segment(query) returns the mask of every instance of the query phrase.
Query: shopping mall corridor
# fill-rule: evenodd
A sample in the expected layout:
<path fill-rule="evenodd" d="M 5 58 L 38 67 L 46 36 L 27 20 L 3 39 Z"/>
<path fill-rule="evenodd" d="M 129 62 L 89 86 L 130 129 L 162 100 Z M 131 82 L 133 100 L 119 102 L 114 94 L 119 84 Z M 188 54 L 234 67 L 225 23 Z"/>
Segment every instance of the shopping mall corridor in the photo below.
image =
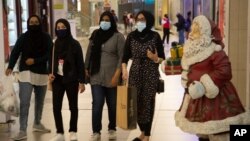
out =
<path fill-rule="evenodd" d="M 181 103 L 183 96 L 184 89 L 182 88 L 180 79 L 180 75 L 167 76 L 161 72 L 161 76 L 165 81 L 165 93 L 157 94 L 156 99 L 156 103 L 154 119 L 152 128 L 152 132 L 151 141 L 197 141 L 197 137 L 193 135 L 186 133 L 182 132 L 179 128 L 175 126 L 174 116 L 175 112 L 179 107 Z M 45 102 L 43 115 L 42 122 L 44 125 L 52 130 L 52 132 L 43 134 L 35 132 L 32 132 L 32 128 L 34 116 L 34 95 L 32 98 L 30 109 L 28 125 L 28 137 L 27 141 L 47 141 L 51 138 L 56 134 L 52 109 L 52 96 L 51 92 L 47 92 Z M 92 133 L 91 122 L 91 106 L 92 99 L 91 94 L 90 85 L 86 85 L 86 90 L 83 94 L 79 94 L 79 108 L 78 131 L 78 141 L 88 141 Z M 139 127 L 135 130 L 128 131 L 117 128 L 117 141 L 131 141 L 140 134 Z M 67 132 L 69 128 L 69 109 L 66 95 L 65 95 L 63 103 L 62 111 L 64 124 L 65 134 L 66 141 L 70 140 L 69 139 L 69 133 Z M 19 128 L 19 123 L 18 118 L 12 118 L 17 122 L 11 126 L 11 131 L 8 132 L 0 131 L 0 141 L 13 141 L 9 138 L 17 133 Z M 103 115 L 103 125 L 101 137 L 101 141 L 108 141 L 108 136 L 107 125 L 108 123 L 107 108 L 105 104 Z M 87 39 L 82 39 L 81 43 L 83 47 L 83 51 L 86 52 Z M 175 41 L 175 36 L 171 36 L 171 41 Z M 166 52 L 166 53 L 168 57 L 168 53 Z"/>

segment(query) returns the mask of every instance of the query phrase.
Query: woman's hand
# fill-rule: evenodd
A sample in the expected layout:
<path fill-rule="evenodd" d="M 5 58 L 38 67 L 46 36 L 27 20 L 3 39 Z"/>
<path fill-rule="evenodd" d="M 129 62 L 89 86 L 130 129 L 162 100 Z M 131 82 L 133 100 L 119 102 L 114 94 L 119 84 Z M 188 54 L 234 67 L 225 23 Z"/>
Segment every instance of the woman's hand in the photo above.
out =
<path fill-rule="evenodd" d="M 111 85 L 112 87 L 116 87 L 118 84 L 121 72 L 121 69 L 119 68 L 117 68 L 111 80 Z"/>
<path fill-rule="evenodd" d="M 85 91 L 85 85 L 83 83 L 79 83 L 79 92 L 82 93 Z"/>
<path fill-rule="evenodd" d="M 152 53 L 148 48 L 147 53 L 147 57 L 153 61 L 157 63 L 158 59 L 158 55 L 157 51 L 154 53 Z"/>
<path fill-rule="evenodd" d="M 128 78 L 128 72 L 126 68 L 123 68 L 122 71 L 122 78 L 125 82 Z"/>
<path fill-rule="evenodd" d="M 127 81 L 128 77 L 127 64 L 126 63 L 122 63 L 122 79 L 125 81 Z"/>
<path fill-rule="evenodd" d="M 111 80 L 111 85 L 112 87 L 116 87 L 118 85 L 119 77 L 119 76 L 114 75 Z"/>
<path fill-rule="evenodd" d="M 6 69 L 5 74 L 7 76 L 11 74 L 12 73 L 12 69 Z"/>
<path fill-rule="evenodd" d="M 53 74 L 49 74 L 49 81 L 52 82 L 54 81 L 55 77 Z"/>
<path fill-rule="evenodd" d="M 34 59 L 33 58 L 29 58 L 25 61 L 26 65 L 28 65 L 29 66 L 34 64 Z"/>

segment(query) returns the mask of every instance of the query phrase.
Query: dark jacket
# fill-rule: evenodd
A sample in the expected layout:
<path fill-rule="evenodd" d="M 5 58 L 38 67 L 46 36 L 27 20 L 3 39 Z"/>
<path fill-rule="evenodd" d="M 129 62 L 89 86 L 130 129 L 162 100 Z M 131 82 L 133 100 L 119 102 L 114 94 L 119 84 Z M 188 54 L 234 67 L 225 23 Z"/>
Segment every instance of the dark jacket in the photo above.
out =
<path fill-rule="evenodd" d="M 41 33 L 42 43 L 44 47 L 42 50 L 36 49 L 38 50 L 34 49 L 33 51 L 30 51 L 28 45 L 30 44 L 29 41 L 31 39 L 28 39 L 29 37 L 28 33 L 26 32 L 19 37 L 11 53 L 9 63 L 8 68 L 13 70 L 14 67 L 19 57 L 20 56 L 21 56 L 19 66 L 19 71 L 22 71 L 29 70 L 32 72 L 40 74 L 47 74 L 48 72 L 48 66 L 47 68 L 48 60 L 48 56 L 50 48 L 52 48 L 53 43 L 51 38 L 47 33 L 43 32 Z M 29 58 L 34 58 L 34 64 L 30 66 L 26 65 L 25 61 Z"/>
<path fill-rule="evenodd" d="M 174 24 L 177 28 L 177 32 L 178 31 L 185 29 L 185 20 L 183 16 L 179 14 L 177 14 L 177 16 L 178 22 Z"/>
<path fill-rule="evenodd" d="M 63 72 L 64 76 L 63 77 L 63 82 L 66 83 L 77 81 L 80 83 L 84 83 L 85 79 L 85 72 L 84 68 L 85 68 L 84 64 L 83 57 L 82 49 L 79 43 L 79 42 L 72 38 L 70 43 L 69 45 L 69 49 L 67 50 L 67 54 L 64 61 Z M 58 70 L 58 63 L 59 59 L 58 55 L 55 50 L 54 59 L 54 68 L 53 73 L 56 77 Z M 50 54 L 49 72 L 52 73 L 52 67 L 51 69 L 52 63 L 52 54 L 53 50 L 52 48 Z"/>

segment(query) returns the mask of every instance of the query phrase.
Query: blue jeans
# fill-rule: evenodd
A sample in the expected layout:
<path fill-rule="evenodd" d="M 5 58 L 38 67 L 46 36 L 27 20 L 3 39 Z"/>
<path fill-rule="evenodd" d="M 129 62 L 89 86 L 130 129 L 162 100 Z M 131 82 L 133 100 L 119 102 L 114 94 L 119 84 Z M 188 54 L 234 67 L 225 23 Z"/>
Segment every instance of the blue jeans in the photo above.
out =
<path fill-rule="evenodd" d="M 184 34 L 185 32 L 183 28 L 182 30 L 178 31 L 179 40 L 179 44 L 184 44 L 185 38 Z"/>
<path fill-rule="evenodd" d="M 47 86 L 36 86 L 31 84 L 27 82 L 19 82 L 19 86 L 20 90 L 19 94 L 20 102 L 20 115 L 19 119 L 20 125 L 20 130 L 26 132 L 27 126 L 28 116 L 29 112 L 30 102 L 32 94 L 33 89 L 34 89 L 35 97 L 35 105 L 34 114 L 35 118 L 34 120 L 34 124 L 40 124 L 40 121 L 42 117 L 42 113 L 43 109 L 45 94 L 46 94 Z"/>
<path fill-rule="evenodd" d="M 93 133 L 100 133 L 100 132 L 102 128 L 102 122 L 101 124 L 102 118 L 102 113 L 104 104 L 106 98 L 106 101 L 108 109 L 108 117 L 109 119 L 108 130 L 116 130 L 116 99 L 117 95 L 116 94 L 117 88 L 109 88 L 98 85 L 91 85 L 92 95 L 93 102 L 92 103 L 92 127 Z"/>

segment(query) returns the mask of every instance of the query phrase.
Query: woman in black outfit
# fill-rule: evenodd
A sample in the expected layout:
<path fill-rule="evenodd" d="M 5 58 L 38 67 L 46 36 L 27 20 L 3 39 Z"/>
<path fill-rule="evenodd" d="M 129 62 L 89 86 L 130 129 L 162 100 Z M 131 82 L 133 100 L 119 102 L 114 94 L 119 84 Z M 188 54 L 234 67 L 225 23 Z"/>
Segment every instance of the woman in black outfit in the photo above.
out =
<path fill-rule="evenodd" d="M 85 79 L 84 66 L 83 55 L 81 47 L 78 41 L 77 41 L 72 37 L 70 29 L 70 25 L 68 21 L 64 19 L 58 19 L 55 25 L 55 32 L 57 36 L 54 47 L 54 50 L 51 50 L 50 67 L 50 71 L 49 80 L 52 81 L 53 99 L 53 110 L 56 127 L 57 131 L 57 135 L 50 141 L 59 141 L 57 140 L 64 141 L 64 133 L 62 117 L 61 111 L 63 98 L 65 91 L 67 95 L 69 104 L 70 112 L 71 110 L 70 127 L 69 131 L 70 133 L 70 140 L 77 140 L 76 132 L 77 132 L 78 108 L 78 88 L 81 94 L 85 89 L 84 83 Z M 53 70 L 51 67 L 53 64 Z"/>
<path fill-rule="evenodd" d="M 160 35 L 156 32 L 151 30 L 154 24 L 154 16 L 150 13 L 146 11 L 140 11 L 136 17 L 136 25 L 137 29 L 129 34 L 126 40 L 123 60 L 122 63 L 122 67 L 123 79 L 126 80 L 128 79 L 127 64 L 128 60 L 131 59 L 133 60 L 130 70 L 129 75 L 129 80 L 128 85 L 137 87 L 137 111 L 138 117 L 137 121 L 141 131 L 141 135 L 133 140 L 136 141 L 149 141 L 150 134 L 152 125 L 155 105 L 155 98 L 157 90 L 157 84 L 160 76 L 158 67 L 161 62 L 165 57 L 162 43 Z"/>

